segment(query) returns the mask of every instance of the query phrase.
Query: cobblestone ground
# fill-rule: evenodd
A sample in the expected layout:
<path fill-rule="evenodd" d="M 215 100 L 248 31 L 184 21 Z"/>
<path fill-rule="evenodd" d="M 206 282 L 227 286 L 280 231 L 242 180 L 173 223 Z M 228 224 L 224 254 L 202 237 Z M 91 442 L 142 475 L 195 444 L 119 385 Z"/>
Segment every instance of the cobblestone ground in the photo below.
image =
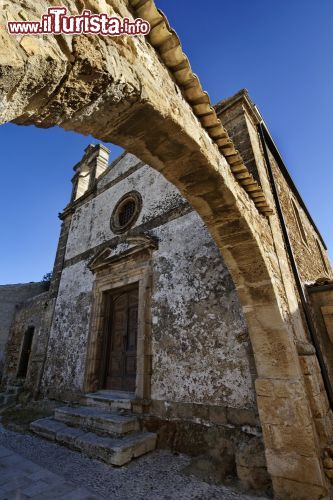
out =
<path fill-rule="evenodd" d="M 181 471 L 189 464 L 190 458 L 184 455 L 175 455 L 166 451 L 156 451 L 141 458 L 122 468 L 115 468 L 34 436 L 12 432 L 0 427 L 0 500 L 22 500 L 28 498 L 38 499 L 95 500 L 102 498 L 128 500 L 217 500 L 221 499 L 230 500 L 265 500 L 264 497 L 254 497 L 240 493 L 230 488 L 208 484 L 193 477 L 185 475 Z M 25 484 L 22 477 L 28 477 L 30 484 Z M 16 481 L 22 481 L 21 485 Z"/>

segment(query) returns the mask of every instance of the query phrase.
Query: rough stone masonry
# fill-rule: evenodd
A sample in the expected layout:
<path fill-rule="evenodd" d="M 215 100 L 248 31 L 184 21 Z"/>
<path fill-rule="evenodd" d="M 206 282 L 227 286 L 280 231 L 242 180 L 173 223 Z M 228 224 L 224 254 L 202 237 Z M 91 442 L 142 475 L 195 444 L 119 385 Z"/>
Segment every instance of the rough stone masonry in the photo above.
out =
<path fill-rule="evenodd" d="M 251 145 L 257 170 L 253 175 L 243 152 L 236 150 L 237 126 L 227 133 L 227 106 L 224 125 L 223 111 L 219 119 L 198 79 L 191 71 L 178 39 L 152 0 L 142 0 L 97 2 L 88 0 L 63 2 L 73 15 L 83 8 L 131 17 L 141 17 L 151 22 L 152 30 L 147 38 L 105 38 L 96 36 L 56 37 L 13 37 L 1 29 L 0 60 L 1 123 L 10 122 L 48 127 L 56 125 L 120 145 L 163 175 L 190 204 L 204 222 L 222 256 L 233 282 L 247 325 L 256 368 L 256 399 L 264 441 L 267 466 L 277 498 L 318 498 L 329 497 L 330 484 L 324 468 L 332 435 L 331 412 L 328 406 L 317 358 L 308 336 L 276 209 L 276 204 L 266 170 L 268 160 L 263 156 L 256 128 L 261 119 L 252 109 L 252 119 L 247 118 L 247 139 Z M 47 2 L 6 1 L 2 2 L 1 21 L 39 18 L 47 9 Z M 44 329 L 51 325 L 59 281 L 52 284 L 45 314 Z M 86 386 L 96 383 L 96 359 L 93 355 L 86 364 Z M 102 287 L 106 276 L 104 268 L 106 254 L 91 262 Z M 292 206 L 297 227 L 303 237 L 301 218 L 294 210 L 303 210 L 295 199 Z M 135 243 L 151 253 L 154 243 L 146 239 Z M 147 290 L 146 266 L 141 260 L 137 265 Z M 145 356 L 139 353 L 141 374 L 148 373 Z M 141 377 L 140 395 L 147 391 L 147 377 Z M 42 381 L 44 362 L 36 377 Z M 326 276 L 332 279 L 332 270 L 328 266 Z M 182 413 L 187 410 L 180 406 L 173 411 Z M 245 99 L 241 108 L 245 110 L 249 107 Z M 133 244 L 132 240 L 125 249 L 130 252 Z M 65 216 L 63 228 L 71 222 Z"/>

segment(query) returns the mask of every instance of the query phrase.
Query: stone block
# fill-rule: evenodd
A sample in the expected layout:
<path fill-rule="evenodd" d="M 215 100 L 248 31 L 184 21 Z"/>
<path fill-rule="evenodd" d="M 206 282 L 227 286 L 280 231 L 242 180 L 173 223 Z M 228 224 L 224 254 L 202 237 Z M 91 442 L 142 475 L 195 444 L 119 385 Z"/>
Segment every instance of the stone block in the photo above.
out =
<path fill-rule="evenodd" d="M 313 485 L 323 486 L 325 483 L 324 475 L 319 458 L 315 455 L 311 457 L 306 457 L 294 452 L 289 452 L 285 451 L 281 452 L 270 449 L 266 449 L 266 455 L 268 471 L 272 477 L 280 477 L 303 483 L 309 483 Z"/>
<path fill-rule="evenodd" d="M 227 421 L 233 425 L 240 426 L 248 425 L 253 426 L 260 426 L 259 419 L 254 410 L 248 409 L 241 409 L 227 407 Z"/>
<path fill-rule="evenodd" d="M 315 425 L 320 443 L 325 445 L 332 436 L 332 422 L 330 418 L 329 414 L 324 417 L 320 418 L 315 418 Z"/>
<path fill-rule="evenodd" d="M 209 416 L 208 418 L 210 422 L 217 424 L 221 424 L 223 425 L 227 423 L 227 419 L 226 415 L 227 411 L 225 407 L 221 406 L 210 406 L 209 409 Z"/>
<path fill-rule="evenodd" d="M 280 315 L 270 307 L 255 305 L 252 310 L 245 309 L 246 318 L 248 322 L 253 351 L 255 352 L 256 362 L 259 377 L 265 379 L 291 379 L 296 380 L 299 376 L 299 367 L 296 351 L 290 341 L 287 329 L 283 325 Z M 244 300 L 248 301 L 246 297 Z"/>
<path fill-rule="evenodd" d="M 321 418 L 326 416 L 329 409 L 329 404 L 326 392 L 321 392 L 320 394 L 316 395 L 309 394 L 310 405 L 311 407 L 312 413 L 315 418 Z"/>
<path fill-rule="evenodd" d="M 314 437 L 313 428 L 311 424 L 309 426 L 295 425 L 288 425 L 287 423 L 284 425 L 270 425 L 265 427 L 269 427 L 270 437 L 270 446 L 277 450 L 295 451 L 295 452 L 305 456 L 312 456 L 316 451 L 316 445 Z"/>
<path fill-rule="evenodd" d="M 152 400 L 151 405 L 151 414 L 160 418 L 164 418 L 166 415 L 166 408 L 165 403 L 164 401 L 156 400 Z"/>
<path fill-rule="evenodd" d="M 300 482 L 279 477 L 273 477 L 274 497 L 278 500 L 315 500 L 326 499 L 330 498 L 328 495 L 328 489 L 324 486 L 319 486 L 312 484 Z"/>
<path fill-rule="evenodd" d="M 189 420 L 193 418 L 194 409 L 194 405 L 190 403 L 178 403 L 175 402 L 171 403 L 171 410 L 170 408 L 172 418 L 189 419 Z"/>
<path fill-rule="evenodd" d="M 81 426 L 86 429 L 97 430 L 117 435 L 124 434 L 129 432 L 138 430 L 139 426 L 138 419 L 132 415 L 131 416 L 121 415 L 107 411 L 98 408 L 82 406 L 83 407 L 67 407 L 57 408 L 55 411 L 55 419 L 70 425 Z"/>
<path fill-rule="evenodd" d="M 131 461 L 132 458 L 138 457 L 155 449 L 156 443 L 156 434 L 140 432 L 123 438 L 112 439 L 112 438 L 98 436 L 93 433 L 87 433 L 78 437 L 75 441 L 75 447 L 85 453 L 90 457 L 99 459 L 113 465 L 121 466 Z"/>
<path fill-rule="evenodd" d="M 132 412 L 137 415 L 139 415 L 143 413 L 143 407 L 142 403 L 138 402 L 133 402 L 132 405 Z"/>
<path fill-rule="evenodd" d="M 296 418 L 296 412 L 295 403 L 289 399 L 283 398 L 267 397 L 257 396 L 258 405 L 258 409 L 260 417 L 262 424 L 269 424 L 282 425 L 288 422 L 295 422 Z"/>
<path fill-rule="evenodd" d="M 203 420 L 209 420 L 209 407 L 208 405 L 200 404 L 193 404 L 192 407 L 192 417 L 197 418 Z"/>
<path fill-rule="evenodd" d="M 233 246 L 233 257 L 236 261 L 239 269 L 244 279 L 248 283 L 263 283 L 267 280 L 268 276 L 267 270 L 264 265 L 258 262 L 254 268 L 254 261 L 253 256 L 258 252 L 258 248 L 255 242 L 253 241 L 243 241 L 237 245 Z"/>
<path fill-rule="evenodd" d="M 321 376 L 319 373 L 315 373 L 312 375 L 306 375 L 304 378 L 306 386 L 308 393 L 314 396 L 319 394 L 325 390 Z"/>
<path fill-rule="evenodd" d="M 270 379 L 258 378 L 255 382 L 255 386 L 258 397 L 259 396 L 273 397 L 274 395 L 274 382 Z"/>
<path fill-rule="evenodd" d="M 57 432 L 61 431 L 65 427 L 64 423 L 57 421 L 52 418 L 45 418 L 32 422 L 30 425 L 30 429 L 35 433 L 50 440 L 55 440 Z"/>
<path fill-rule="evenodd" d="M 75 440 L 79 437 L 80 437 L 87 433 L 83 429 L 74 427 L 70 427 L 66 426 L 56 433 L 56 441 L 62 444 L 72 448 L 75 448 Z"/>
<path fill-rule="evenodd" d="M 312 416 L 309 404 L 308 403 L 307 399 L 303 398 L 298 400 L 294 401 L 297 422 L 302 423 L 300 424 L 305 426 L 309 425 L 312 421 Z"/>
<path fill-rule="evenodd" d="M 307 355 L 305 356 L 299 356 L 299 359 L 303 373 L 304 375 L 308 375 L 316 373 L 320 373 L 320 369 L 318 361 L 316 356 Z"/>
<path fill-rule="evenodd" d="M 305 396 L 304 386 L 300 381 L 278 380 L 274 380 L 274 393 L 276 397 L 281 398 L 290 398 L 294 400 Z"/>

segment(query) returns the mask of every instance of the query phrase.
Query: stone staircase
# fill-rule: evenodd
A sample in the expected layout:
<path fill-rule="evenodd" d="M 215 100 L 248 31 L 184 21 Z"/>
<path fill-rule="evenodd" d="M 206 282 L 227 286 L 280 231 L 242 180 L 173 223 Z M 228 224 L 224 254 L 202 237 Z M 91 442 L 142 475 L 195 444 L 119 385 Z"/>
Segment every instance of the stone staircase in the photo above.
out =
<path fill-rule="evenodd" d="M 66 406 L 55 409 L 54 418 L 43 418 L 31 423 L 30 429 L 38 435 L 66 446 L 74 450 L 80 451 L 92 458 L 98 459 L 115 466 L 121 466 L 128 463 L 134 458 L 138 457 L 155 449 L 157 434 L 140 431 L 139 419 L 131 413 L 133 395 L 118 392 L 100 391 L 96 393 L 86 395 L 84 399 L 84 406 Z"/>

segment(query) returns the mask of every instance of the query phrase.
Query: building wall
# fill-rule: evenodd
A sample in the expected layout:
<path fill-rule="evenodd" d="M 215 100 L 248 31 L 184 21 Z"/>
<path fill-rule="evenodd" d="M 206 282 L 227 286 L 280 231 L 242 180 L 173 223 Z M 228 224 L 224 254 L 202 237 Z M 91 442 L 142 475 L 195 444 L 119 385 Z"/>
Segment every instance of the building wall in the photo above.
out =
<path fill-rule="evenodd" d="M 285 242 L 282 236 L 282 229 L 278 217 L 274 216 L 269 219 L 275 250 L 278 259 L 282 277 L 281 285 L 283 284 L 286 300 L 286 311 L 292 312 L 289 316 L 293 331 L 294 341 L 297 347 L 299 362 L 302 370 L 304 384 L 319 442 L 323 446 L 331 439 L 332 431 L 332 423 L 330 407 L 326 393 L 315 347 L 310 340 L 305 324 L 303 311 L 298 294 L 290 263 L 285 254 Z M 315 227 L 310 217 L 302 206 L 295 187 L 286 172 L 281 159 L 270 141 L 266 137 L 266 144 L 279 194 L 280 201 L 298 268 L 301 280 L 305 283 L 312 283 L 321 278 L 327 279 L 332 276 L 332 270 L 326 252 Z M 237 95 L 222 103 L 220 111 L 222 118 L 226 120 L 226 128 L 232 123 L 231 131 L 235 131 L 233 138 L 238 149 L 247 159 L 247 165 L 257 169 L 261 185 L 272 206 L 275 206 L 267 170 L 268 166 L 263 153 L 264 149 L 258 131 L 258 124 L 262 119 L 260 115 L 251 102 L 246 92 L 242 91 Z M 330 364 L 330 348 L 326 342 L 324 357 L 326 364 Z M 260 406 L 260 388 L 257 380 L 258 401 Z M 296 210 L 292 207 L 291 198 L 295 200 Z M 238 124 L 238 126 L 231 120 L 231 114 Z M 316 310 L 315 317 L 315 323 L 319 316 Z M 293 452 L 296 445 L 295 441 L 292 448 Z M 307 242 L 302 242 L 304 236 Z"/>
<path fill-rule="evenodd" d="M 178 207 L 184 201 L 176 189 L 150 167 L 142 164 L 139 160 L 131 155 L 127 155 L 131 158 L 124 157 L 115 167 L 116 172 L 110 171 L 103 179 L 99 188 L 99 195 L 92 200 L 77 208 L 73 215 L 66 251 L 66 261 L 88 250 L 96 247 L 117 236 L 112 231 L 110 225 L 110 219 L 113 209 L 120 198 L 125 194 L 133 190 L 140 192 L 142 199 L 142 210 L 136 223 L 136 227 L 142 226 Z M 126 177 L 117 174 L 119 170 L 127 169 L 137 164 L 141 167 Z M 108 188 L 108 183 L 104 184 L 107 179 L 112 185 Z"/>
<path fill-rule="evenodd" d="M 48 287 L 48 283 L 42 282 L 35 283 L 2 285 L 0 287 L 0 381 L 3 371 L 5 351 L 10 329 L 16 310 L 16 306 L 24 301 L 45 291 Z"/>
<path fill-rule="evenodd" d="M 297 199 L 288 185 L 271 153 L 269 152 L 270 159 L 276 181 L 289 236 L 301 278 L 303 282 L 312 282 L 322 277 L 328 277 L 333 278 L 333 271 L 327 253 L 314 228 Z M 294 202 L 300 218 L 298 221 L 293 204 Z"/>
<path fill-rule="evenodd" d="M 254 368 L 246 324 L 233 283 L 216 246 L 202 221 L 194 211 L 152 231 L 159 241 L 159 250 L 153 254 L 152 332 L 153 346 L 152 399 L 215 405 L 222 404 L 237 408 L 255 407 L 255 398 L 253 384 Z"/>
<path fill-rule="evenodd" d="M 299 202 L 295 193 L 285 177 L 282 173 L 273 154 L 267 147 L 269 158 L 277 185 L 280 200 L 293 250 L 299 270 L 303 282 L 312 282 L 323 276 L 333 278 L 333 270 L 326 251 L 312 223 Z M 267 194 L 271 189 L 268 177 L 262 148 L 257 129 L 257 125 L 261 118 L 250 99 L 246 91 L 241 91 L 231 98 L 221 102 L 217 106 L 217 111 L 224 125 L 243 157 L 247 167 L 260 183 Z M 306 241 L 304 241 L 291 199 L 295 203 L 304 232 Z"/>
<path fill-rule="evenodd" d="M 87 267 L 87 261 L 82 261 L 64 269 L 61 277 L 58 295 L 56 302 L 51 330 L 49 339 L 46 363 L 43 376 L 43 390 L 48 394 L 66 392 L 81 392 L 83 385 L 84 374 L 92 295 L 93 276 Z"/>
<path fill-rule="evenodd" d="M 73 391 L 82 392 L 83 385 L 94 277 L 87 264 L 104 247 L 125 237 L 115 235 L 110 229 L 110 217 L 115 204 L 126 193 L 133 190 L 139 191 L 143 199 L 142 210 L 134 227 L 129 231 L 128 235 L 146 234 L 158 240 L 159 248 L 153 253 L 152 264 L 153 279 L 151 305 L 152 337 L 152 366 L 151 395 L 156 401 L 165 400 L 212 405 L 216 404 L 239 408 L 256 408 L 253 381 L 255 371 L 245 322 L 233 283 L 216 246 L 203 223 L 175 188 L 158 173 L 132 156 L 126 154 L 108 171 L 102 176 L 98 186 L 99 194 L 76 209 L 73 215 L 67 243 L 65 265 L 61 278 L 49 343 L 48 356 L 44 375 L 43 386 L 51 395 L 52 390 Z"/>
<path fill-rule="evenodd" d="M 251 131 L 249 127 L 249 109 L 244 98 L 244 92 L 242 90 L 232 98 L 223 100 L 216 105 L 216 110 L 219 118 L 226 129 L 230 137 L 241 154 L 247 169 L 261 185 L 262 180 L 259 174 L 256 160 L 253 149 L 253 143 L 250 139 L 250 135 Z"/>
<path fill-rule="evenodd" d="M 31 327 L 34 327 L 33 339 L 29 361 L 28 369 L 26 377 L 27 387 L 33 389 L 37 381 L 37 369 L 36 362 L 38 362 L 35 356 L 39 348 L 41 333 L 41 327 L 45 309 L 48 299 L 48 293 L 47 291 L 28 299 L 16 306 L 15 313 L 10 329 L 8 341 L 6 349 L 6 354 L 4 366 L 4 383 L 6 384 L 16 380 L 23 342 L 26 331 Z"/>

